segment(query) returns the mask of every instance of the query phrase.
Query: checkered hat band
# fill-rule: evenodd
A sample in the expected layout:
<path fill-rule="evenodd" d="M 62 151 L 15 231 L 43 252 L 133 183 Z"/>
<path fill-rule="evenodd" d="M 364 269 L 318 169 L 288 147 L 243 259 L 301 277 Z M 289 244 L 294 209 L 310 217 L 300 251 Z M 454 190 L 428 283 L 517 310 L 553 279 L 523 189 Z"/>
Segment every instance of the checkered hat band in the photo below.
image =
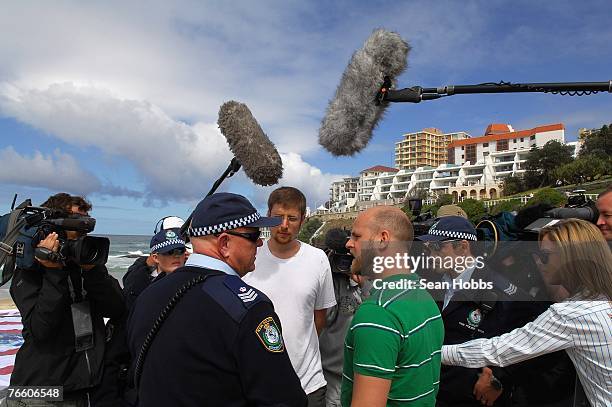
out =
<path fill-rule="evenodd" d="M 433 235 L 442 236 L 459 239 L 477 241 L 477 237 L 475 234 L 463 232 L 448 231 L 442 230 L 432 230 L 428 232 L 428 234 Z"/>
<path fill-rule="evenodd" d="M 246 226 L 256 221 L 262 217 L 258 212 L 254 212 L 253 214 L 237 219 L 226 222 L 220 224 L 202 227 L 194 228 L 189 228 L 189 236 L 203 236 L 220 233 L 224 232 L 224 231 Z"/>
<path fill-rule="evenodd" d="M 173 239 L 175 240 L 171 240 L 160 243 L 152 247 L 150 250 L 152 252 L 158 251 L 160 249 L 170 245 L 179 244 L 185 245 L 185 241 L 180 239 Z"/>

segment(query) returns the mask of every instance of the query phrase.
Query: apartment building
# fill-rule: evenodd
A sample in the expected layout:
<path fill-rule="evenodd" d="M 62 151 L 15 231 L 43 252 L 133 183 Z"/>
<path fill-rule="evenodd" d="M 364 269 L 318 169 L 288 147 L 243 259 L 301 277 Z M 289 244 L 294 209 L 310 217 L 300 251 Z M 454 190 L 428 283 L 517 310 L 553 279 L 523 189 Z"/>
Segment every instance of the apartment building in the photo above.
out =
<path fill-rule="evenodd" d="M 395 168 L 400 169 L 415 169 L 419 167 L 426 166 L 436 167 L 447 162 L 447 149 L 450 142 L 458 140 L 462 140 L 470 137 L 467 132 L 444 133 L 438 129 L 434 128 L 427 128 L 418 132 L 412 133 L 404 134 L 402 140 L 395 143 Z"/>
<path fill-rule="evenodd" d="M 357 195 L 360 177 L 347 177 L 340 181 L 333 182 L 330 188 L 330 195 L 331 209 L 345 207 L 353 207 L 356 203 L 358 199 Z"/>
<path fill-rule="evenodd" d="M 348 210 L 361 202 L 386 200 L 397 203 L 421 191 L 425 191 L 432 197 L 443 194 L 452 194 L 456 202 L 468 198 L 480 199 L 487 198 L 494 199 L 501 196 L 503 177 L 520 175 L 525 172 L 524 166 L 528 154 L 532 147 L 541 147 L 549 141 L 554 140 L 564 143 L 564 124 L 558 123 L 525 130 L 515 131 L 509 124 L 492 124 L 488 126 L 484 136 L 480 137 L 452 141 L 448 146 L 448 162 L 435 166 L 422 166 L 415 169 L 398 169 L 378 165 L 361 171 L 357 189 L 357 203 L 349 205 L 344 203 L 332 206 L 334 211 Z"/>

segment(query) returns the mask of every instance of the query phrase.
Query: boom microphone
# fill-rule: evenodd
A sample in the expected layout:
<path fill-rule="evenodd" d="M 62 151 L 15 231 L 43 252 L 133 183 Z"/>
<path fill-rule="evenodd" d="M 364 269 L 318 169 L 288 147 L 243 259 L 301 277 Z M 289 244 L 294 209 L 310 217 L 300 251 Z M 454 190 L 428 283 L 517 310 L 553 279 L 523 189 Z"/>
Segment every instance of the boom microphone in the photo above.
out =
<path fill-rule="evenodd" d="M 389 103 L 385 101 L 378 103 L 376 95 L 381 91 L 381 84 L 395 85 L 397 77 L 405 70 L 407 57 L 410 47 L 399 35 L 382 29 L 374 31 L 364 44 L 363 48 L 354 53 L 344 73 L 334 98 L 329 104 L 319 132 L 319 143 L 335 156 L 346 155 L 350 156 L 365 148 L 371 137 L 373 131 Z"/>
<path fill-rule="evenodd" d="M 228 101 L 222 105 L 219 112 L 218 123 L 221 132 L 227 139 L 230 149 L 244 169 L 247 176 L 256 184 L 266 186 L 276 184 L 282 176 L 283 170 L 281 157 L 273 144 L 263 131 L 246 105 L 235 101 Z"/>

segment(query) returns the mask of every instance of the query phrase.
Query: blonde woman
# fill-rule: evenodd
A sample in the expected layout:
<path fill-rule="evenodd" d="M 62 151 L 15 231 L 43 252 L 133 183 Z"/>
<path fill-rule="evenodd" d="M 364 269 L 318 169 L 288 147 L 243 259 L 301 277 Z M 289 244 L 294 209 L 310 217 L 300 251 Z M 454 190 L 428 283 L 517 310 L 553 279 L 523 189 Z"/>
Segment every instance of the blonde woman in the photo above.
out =
<path fill-rule="evenodd" d="M 566 350 L 574 365 L 587 397 L 593 407 L 612 406 L 612 255 L 605 239 L 594 225 L 583 220 L 567 219 L 542 230 L 539 239 L 542 278 L 550 285 L 562 285 L 571 295 L 565 301 L 554 304 L 534 321 L 503 335 L 488 339 L 479 339 L 456 345 L 444 346 L 442 350 L 442 363 L 473 368 L 488 366 L 506 366 L 559 350 Z"/>

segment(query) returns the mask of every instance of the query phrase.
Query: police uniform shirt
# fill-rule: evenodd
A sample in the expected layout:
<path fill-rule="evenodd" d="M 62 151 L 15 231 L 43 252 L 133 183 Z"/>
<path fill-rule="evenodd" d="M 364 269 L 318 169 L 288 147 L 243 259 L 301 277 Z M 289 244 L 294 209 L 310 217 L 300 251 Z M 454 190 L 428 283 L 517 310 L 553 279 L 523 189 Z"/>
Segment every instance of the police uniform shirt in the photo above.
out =
<path fill-rule="evenodd" d="M 185 267 L 180 268 L 144 291 L 138 298 L 129 322 L 128 339 L 130 350 L 135 359 L 140 352 L 143 342 L 161 311 L 181 287 L 198 275 L 206 275 L 207 279 L 186 292 L 163 323 L 149 350 L 144 363 L 138 389 L 139 406 L 244 406 L 251 405 L 306 406 L 307 398 L 293 369 L 286 352 L 279 320 L 269 299 L 262 293 L 243 282 L 233 269 L 219 260 L 199 254 L 192 254 Z"/>
<path fill-rule="evenodd" d="M 469 279 L 463 279 L 463 281 L 493 281 L 493 290 L 454 290 L 450 303 L 443 308 L 443 301 L 439 302 L 445 329 L 444 345 L 451 345 L 463 343 L 475 338 L 490 338 L 510 331 L 536 318 L 546 307 L 544 305 L 528 301 L 516 301 L 516 299 L 523 299 L 526 294 L 498 275 L 488 267 L 481 269 L 474 269 Z M 438 404 L 465 407 L 482 405 L 473 395 L 473 388 L 478 378 L 479 369 L 442 365 Z M 515 381 L 519 381 L 529 365 L 535 365 L 539 363 L 535 361 L 504 368 L 492 367 L 494 376 L 503 383 L 505 390 L 495 404 L 504 405 L 511 402 L 510 398 Z M 553 355 L 545 361 L 538 361 L 547 368 L 559 364 L 565 369 L 567 363 L 557 360 L 561 358 L 567 359 L 564 355 Z M 478 301 L 474 297 L 482 294 L 486 291 L 490 291 L 496 300 L 485 303 Z M 566 387 L 557 390 L 553 397 L 549 394 L 550 399 L 562 399 L 568 396 Z M 567 375 L 572 376 L 573 372 L 560 372 L 560 377 L 553 379 L 559 383 Z M 437 277 L 439 282 L 443 280 L 442 276 L 430 275 L 430 281 Z M 438 301 L 446 297 L 438 294 Z M 507 288 L 513 286 L 516 290 Z"/>

